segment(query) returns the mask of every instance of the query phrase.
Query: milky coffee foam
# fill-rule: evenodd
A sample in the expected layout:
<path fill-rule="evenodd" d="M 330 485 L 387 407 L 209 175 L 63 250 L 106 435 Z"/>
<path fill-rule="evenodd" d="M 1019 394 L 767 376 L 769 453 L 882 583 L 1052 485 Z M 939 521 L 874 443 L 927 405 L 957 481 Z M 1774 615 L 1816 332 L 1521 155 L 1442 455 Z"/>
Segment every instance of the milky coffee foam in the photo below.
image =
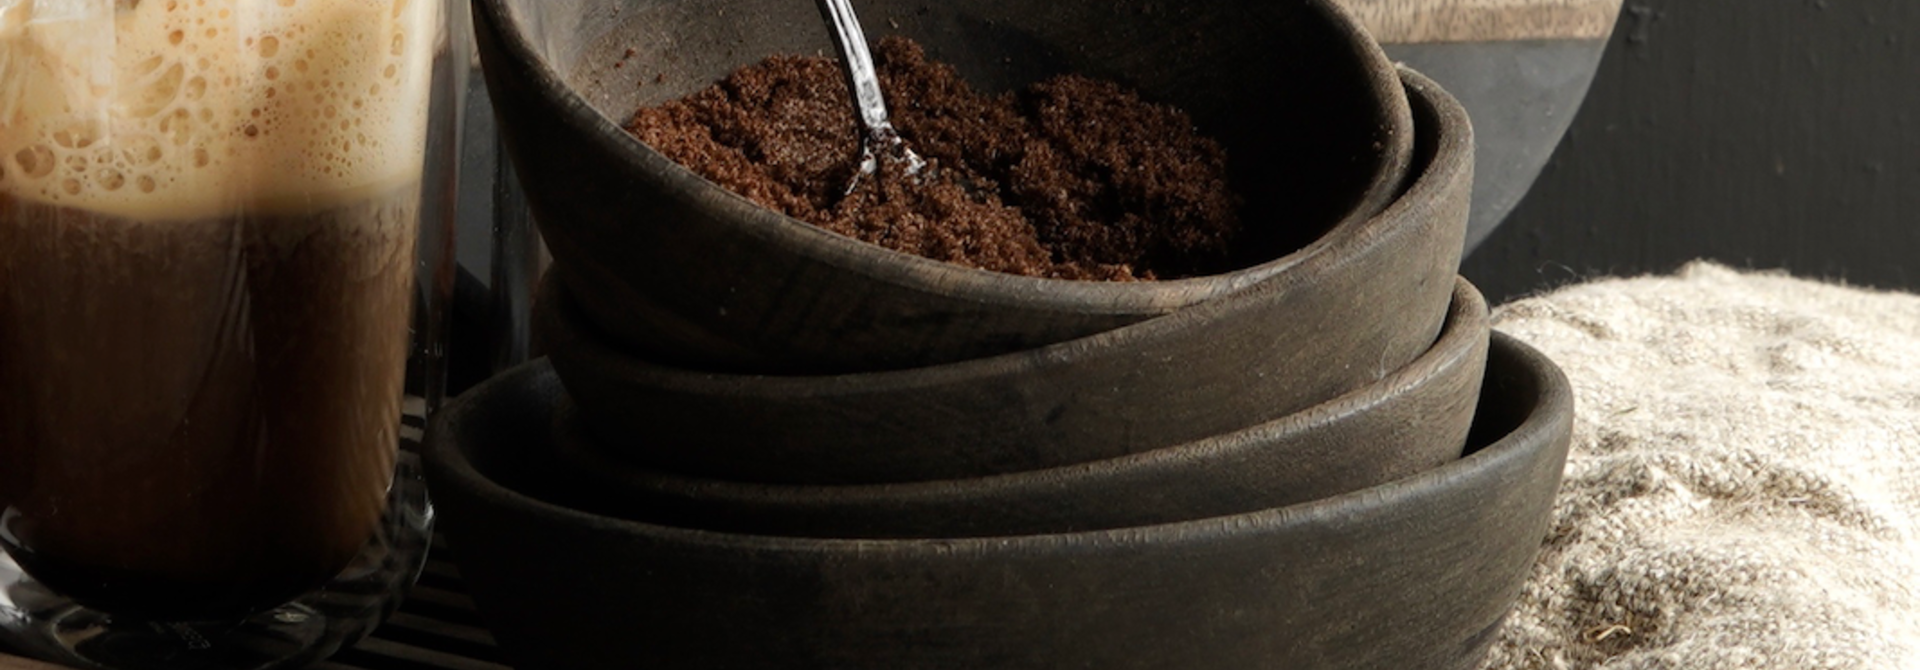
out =
<path fill-rule="evenodd" d="M 191 219 L 251 211 L 305 208 L 387 191 L 419 178 L 423 158 L 432 52 L 439 18 L 435 0 L 12 0 L 0 0 L 0 194 L 144 220 Z"/>

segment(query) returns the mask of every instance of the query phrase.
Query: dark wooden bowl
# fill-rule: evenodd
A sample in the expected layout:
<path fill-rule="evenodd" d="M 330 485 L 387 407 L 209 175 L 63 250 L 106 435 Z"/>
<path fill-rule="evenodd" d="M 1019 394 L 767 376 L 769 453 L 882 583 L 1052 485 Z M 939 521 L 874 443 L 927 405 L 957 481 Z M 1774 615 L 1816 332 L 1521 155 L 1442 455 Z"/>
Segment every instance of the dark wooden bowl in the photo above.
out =
<path fill-rule="evenodd" d="M 876 670 L 1161 669 L 1473 669 L 1527 575 L 1546 531 L 1567 448 L 1573 408 L 1567 381 L 1552 363 L 1521 343 L 1495 334 L 1469 456 L 1393 483 L 1293 506 L 1195 521 L 1097 532 L 964 539 L 861 540 L 770 537 L 658 526 L 579 512 L 522 493 L 547 484 L 528 480 L 562 394 L 557 378 L 543 362 L 512 372 L 462 397 L 436 419 L 425 448 L 428 477 L 464 578 L 509 658 L 525 667 L 698 669 L 871 668 Z"/>
<path fill-rule="evenodd" d="M 977 537 L 1101 530 L 1222 516 L 1310 501 L 1403 478 L 1460 458 L 1471 424 L 1484 371 L 1488 338 L 1487 306 L 1472 286 L 1461 280 L 1446 327 L 1431 351 L 1380 381 L 1311 408 L 1232 433 L 1124 457 L 1070 466 L 973 479 L 870 486 L 763 485 L 699 478 L 632 466 L 603 455 L 568 399 L 557 412 L 549 454 L 550 478 L 564 485 L 539 493 L 543 499 L 594 513 L 678 527 L 756 534 L 843 538 Z"/>
<path fill-rule="evenodd" d="M 858 484 L 957 479 L 1055 467 L 1113 458 L 1228 433 L 1310 407 L 1374 382 L 1428 350 L 1440 329 L 1451 295 L 1471 187 L 1472 140 L 1469 122 L 1456 103 L 1426 78 L 1404 72 L 1417 114 L 1417 179 L 1389 209 L 1268 280 L 1223 298 L 1100 334 L 1032 350 L 912 370 L 812 377 L 725 375 L 663 365 L 629 353 L 569 306 L 566 291 L 553 284 L 535 315 L 554 363 L 610 453 L 651 468 L 725 480 L 798 484 Z"/>
<path fill-rule="evenodd" d="M 871 39 L 897 33 L 915 38 L 983 90 L 1007 90 L 1060 73 L 1082 73 L 1128 83 L 1152 100 L 1178 104 L 1235 156 L 1234 183 L 1247 198 L 1249 237 L 1232 272 L 1175 281 L 1118 283 L 1036 279 L 939 263 L 838 236 L 757 206 L 668 160 L 620 129 L 637 108 L 690 94 L 735 68 L 775 53 L 816 53 L 830 45 L 814 4 L 789 0 L 725 0 L 692 4 L 662 0 L 481 0 L 474 5 L 478 43 L 501 129 L 544 237 L 587 314 L 625 347 L 686 367 L 763 374 L 811 374 L 909 368 L 1027 349 L 1090 335 L 1239 291 L 1353 244 L 1368 217 L 1387 205 L 1405 181 L 1414 129 L 1394 66 L 1351 17 L 1328 0 L 1237 0 L 1196 6 L 1131 0 L 1088 2 L 865 0 L 859 4 Z M 1462 233 L 1417 251 L 1434 257 L 1457 256 Z M 1374 270 L 1407 279 L 1396 263 Z"/>

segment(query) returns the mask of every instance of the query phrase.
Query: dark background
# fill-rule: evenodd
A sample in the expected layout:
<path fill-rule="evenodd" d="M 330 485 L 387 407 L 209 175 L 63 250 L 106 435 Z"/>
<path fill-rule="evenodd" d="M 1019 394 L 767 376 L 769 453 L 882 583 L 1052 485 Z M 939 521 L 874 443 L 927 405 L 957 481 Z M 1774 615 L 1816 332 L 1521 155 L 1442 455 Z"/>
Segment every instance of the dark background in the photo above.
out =
<path fill-rule="evenodd" d="M 1797 274 L 1888 288 L 1920 288 L 1920 222 L 1913 219 L 1920 192 L 1920 0 L 1628 0 L 1583 108 L 1532 190 L 1503 225 L 1465 261 L 1462 271 L 1496 301 L 1593 276 L 1666 272 L 1693 258 L 1712 258 L 1738 267 L 1785 268 Z"/>

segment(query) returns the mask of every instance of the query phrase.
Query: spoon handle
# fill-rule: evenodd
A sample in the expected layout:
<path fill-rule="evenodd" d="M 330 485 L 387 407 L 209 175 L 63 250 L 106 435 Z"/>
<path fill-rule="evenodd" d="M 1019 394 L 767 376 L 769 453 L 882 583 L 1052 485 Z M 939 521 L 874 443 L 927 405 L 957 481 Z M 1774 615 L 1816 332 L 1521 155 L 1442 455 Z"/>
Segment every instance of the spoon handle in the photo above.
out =
<path fill-rule="evenodd" d="M 817 0 L 818 7 L 830 26 L 830 31 L 852 94 L 856 117 L 867 137 L 885 145 L 891 143 L 897 136 L 890 121 L 872 58 L 867 46 L 863 31 L 849 0 Z"/>

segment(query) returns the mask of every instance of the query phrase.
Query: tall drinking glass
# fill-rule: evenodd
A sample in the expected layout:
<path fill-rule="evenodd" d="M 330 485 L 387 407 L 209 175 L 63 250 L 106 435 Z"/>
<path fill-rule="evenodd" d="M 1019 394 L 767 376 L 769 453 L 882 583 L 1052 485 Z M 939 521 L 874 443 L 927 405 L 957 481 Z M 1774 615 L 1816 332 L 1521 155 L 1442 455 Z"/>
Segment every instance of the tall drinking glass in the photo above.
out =
<path fill-rule="evenodd" d="M 389 613 L 424 561 L 431 513 L 402 441 L 440 394 L 443 309 L 450 282 L 451 205 L 465 60 L 465 4 L 454 0 L 0 0 L 0 547 L 0 635 L 16 647 L 62 662 L 113 668 L 263 668 L 311 662 L 358 639 Z"/>

